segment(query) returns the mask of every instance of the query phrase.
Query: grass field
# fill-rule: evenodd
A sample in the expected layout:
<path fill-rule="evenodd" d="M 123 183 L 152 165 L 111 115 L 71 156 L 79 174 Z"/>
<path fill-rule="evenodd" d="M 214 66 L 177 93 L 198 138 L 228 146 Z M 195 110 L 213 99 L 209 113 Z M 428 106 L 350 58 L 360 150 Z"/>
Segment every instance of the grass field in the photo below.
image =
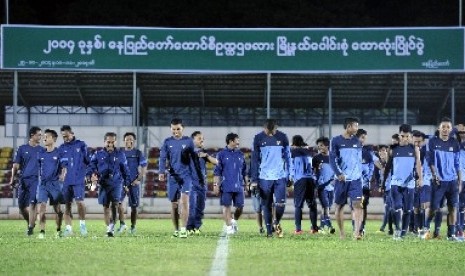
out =
<path fill-rule="evenodd" d="M 54 234 L 55 230 L 52 221 L 48 222 L 46 240 L 25 237 L 25 222 L 17 220 L 0 220 L 0 249 L 1 255 L 0 275 L 171 275 L 175 274 L 198 275 L 208 275 L 211 269 L 223 221 L 213 219 L 205 220 L 202 235 L 191 237 L 187 239 L 171 238 L 172 227 L 170 220 L 139 220 L 137 236 L 104 237 L 105 228 L 101 220 L 87 220 L 89 234 L 87 238 L 76 237 L 55 239 Z M 412 236 L 402 241 L 393 241 L 388 235 L 375 233 L 380 222 L 369 222 L 366 236 L 363 241 L 339 240 L 338 235 L 308 234 L 297 236 L 292 235 L 293 221 L 287 220 L 282 223 L 286 234 L 283 239 L 274 238 L 268 239 L 259 235 L 254 220 L 241 220 L 239 224 L 239 234 L 228 239 L 226 275 L 371 275 L 404 274 L 421 275 L 463 275 L 465 259 L 465 243 L 458 243 L 441 240 L 422 241 Z"/>

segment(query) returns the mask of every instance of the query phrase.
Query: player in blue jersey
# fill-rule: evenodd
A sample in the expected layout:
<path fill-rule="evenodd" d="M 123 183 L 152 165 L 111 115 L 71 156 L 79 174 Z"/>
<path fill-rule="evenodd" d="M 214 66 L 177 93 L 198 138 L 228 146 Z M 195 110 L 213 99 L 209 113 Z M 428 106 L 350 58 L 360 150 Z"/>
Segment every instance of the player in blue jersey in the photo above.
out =
<path fill-rule="evenodd" d="M 245 158 L 243 153 L 239 149 L 240 142 L 238 134 L 230 133 L 225 138 L 227 146 L 217 154 L 217 164 L 214 170 L 214 190 L 215 194 L 220 195 L 220 204 L 223 208 L 223 216 L 226 227 L 224 231 L 226 235 L 231 235 L 237 233 L 238 229 L 238 224 L 237 222 L 242 213 L 244 204 L 244 191 L 245 185 L 248 181 Z M 231 209 L 232 204 L 235 208 L 234 214 Z"/>
<path fill-rule="evenodd" d="M 426 159 L 426 142 L 425 140 L 426 136 L 423 132 L 419 131 L 413 131 L 413 144 L 420 148 L 420 159 L 422 167 L 422 178 L 423 176 L 422 186 L 415 189 L 414 200 L 414 232 L 418 232 L 419 238 L 425 238 L 424 234 L 425 214 L 428 214 L 429 212 L 431 197 L 431 179 L 432 177 L 430 168 Z"/>
<path fill-rule="evenodd" d="M 14 186 L 17 178 L 19 182 L 18 189 L 18 203 L 20 212 L 28 225 L 27 235 L 29 236 L 33 235 L 33 230 L 35 226 L 36 214 L 36 206 L 37 200 L 36 195 L 39 178 L 39 169 L 38 154 L 42 148 L 40 145 L 41 137 L 42 133 L 39 127 L 34 126 L 29 129 L 29 140 L 27 144 L 22 145 L 18 148 L 13 161 L 12 172 L 12 176 L 10 180 L 10 185 Z"/>
<path fill-rule="evenodd" d="M 117 233 L 120 235 L 124 233 L 127 227 L 124 221 L 125 214 L 123 204 L 122 204 L 127 194 L 128 198 L 128 204 L 131 209 L 131 216 L 130 214 L 131 221 L 130 234 L 136 234 L 137 212 L 137 208 L 139 207 L 140 191 L 140 185 L 144 175 L 145 175 L 147 166 L 147 160 L 142 152 L 135 148 L 136 134 L 132 132 L 126 132 L 123 137 L 125 146 L 122 151 L 125 154 L 130 175 L 131 184 L 123 188 L 118 209 L 120 224 Z"/>
<path fill-rule="evenodd" d="M 173 118 L 170 125 L 172 134 L 173 135 L 165 139 L 160 149 L 159 170 L 159 181 L 165 181 L 166 166 L 168 161 L 169 174 L 168 181 L 168 198 L 172 204 L 171 213 L 174 229 L 173 237 L 187 238 L 188 234 L 186 228 L 189 209 L 189 194 L 192 180 L 191 161 L 194 154 L 194 145 L 192 139 L 187 136 L 183 136 L 183 131 L 184 127 L 181 118 Z M 179 217 L 181 217 L 181 227 L 179 227 Z"/>
<path fill-rule="evenodd" d="M 464 238 L 464 232 L 463 234 L 464 229 L 465 217 L 465 182 L 462 176 L 462 183 L 460 183 L 462 189 L 459 194 L 459 204 L 457 216 L 457 223 L 456 236 L 460 238 Z M 458 137 L 460 141 L 460 167 L 461 175 L 465 177 L 465 128 L 463 124 L 458 124 Z"/>
<path fill-rule="evenodd" d="M 461 189 L 460 183 L 462 178 L 460 168 L 460 144 L 455 138 L 449 137 L 452 130 L 452 124 L 450 118 L 443 118 L 439 125 L 439 136 L 430 138 L 427 149 L 428 163 L 430 166 L 433 180 L 432 189 L 432 195 L 431 208 L 426 221 L 425 230 L 427 231 L 426 238 L 430 238 L 429 228 L 436 211 L 440 208 L 441 202 L 445 199 L 447 200 L 448 212 L 447 218 L 448 224 L 448 229 L 447 234 L 448 240 L 455 241 L 463 241 L 463 237 L 457 237 L 455 231 L 455 226 L 457 218 L 458 196 Z"/>
<path fill-rule="evenodd" d="M 289 175 L 291 163 L 290 158 L 290 150 L 289 141 L 286 134 L 277 129 L 277 122 L 273 119 L 267 119 L 264 127 L 264 131 L 259 133 L 254 137 L 252 149 L 251 172 L 251 185 L 254 186 L 258 183 L 266 227 L 267 237 L 272 237 L 273 227 L 278 237 L 282 238 L 284 233 L 280 224 L 280 221 L 284 213 L 286 200 L 286 187 L 289 180 Z M 275 220 L 273 223 L 273 199 L 274 205 Z"/>
<path fill-rule="evenodd" d="M 315 197 L 315 184 L 312 165 L 312 155 L 301 135 L 296 135 L 292 137 L 291 154 L 292 169 L 290 172 L 290 177 L 293 181 L 294 187 L 294 202 L 295 212 L 294 216 L 295 224 L 295 229 L 294 234 L 301 234 L 303 233 L 301 225 L 302 217 L 302 209 L 305 202 L 309 209 L 309 216 L 311 225 L 310 232 L 313 233 L 318 233 L 317 218 L 317 207 Z"/>
<path fill-rule="evenodd" d="M 44 132 L 44 138 L 43 140 L 45 148 L 40 151 L 39 156 L 40 179 L 40 183 L 38 187 L 39 219 L 40 217 L 40 233 L 38 238 L 42 239 L 45 238 L 45 232 L 46 218 L 45 214 L 46 210 L 46 204 L 48 199 L 56 214 L 56 224 L 57 228 L 56 237 L 61 237 L 62 234 L 61 229 L 63 214 L 61 210 L 62 196 L 62 183 L 59 178 L 61 171 L 59 150 L 55 146 L 58 135 L 56 131 L 47 128 Z"/>
<path fill-rule="evenodd" d="M 359 140 L 355 135 L 359 127 L 359 121 L 355 118 L 346 118 L 344 121 L 344 130 L 343 134 L 332 138 L 330 145 L 330 163 L 337 178 L 335 185 L 335 198 L 336 210 L 335 214 L 340 232 L 340 238 L 345 239 L 343 209 L 347 202 L 347 198 L 350 198 L 353 210 L 354 228 L 354 237 L 361 240 L 360 229 L 363 215 L 362 202 L 363 195 L 361 177 L 362 179 L 362 146 Z"/>
<path fill-rule="evenodd" d="M 84 204 L 85 192 L 85 177 L 87 165 L 89 164 L 89 159 L 86 142 L 76 139 L 74 133 L 69 125 L 63 125 L 60 130 L 64 143 L 59 148 L 61 159 L 63 185 L 63 195 L 65 206 L 65 212 L 64 216 L 66 227 L 63 234 L 66 237 L 73 235 L 72 226 L 72 215 L 71 207 L 73 200 L 76 202 L 80 223 L 80 232 L 82 236 L 87 236 L 87 228 L 85 222 L 86 209 Z"/>
<path fill-rule="evenodd" d="M 377 158 L 374 155 L 372 147 L 365 144 L 367 136 L 367 131 L 363 129 L 358 129 L 356 135 L 363 147 L 362 148 L 362 190 L 363 196 L 362 200 L 363 212 L 363 217 L 361 225 L 360 234 L 365 235 L 365 226 L 367 215 L 367 209 L 369 204 L 370 196 L 370 183 L 372 179 L 375 165 L 374 165 Z"/>
<path fill-rule="evenodd" d="M 215 165 L 217 164 L 217 159 L 206 152 L 203 145 L 204 141 L 204 135 L 199 131 L 195 131 L 190 135 L 194 143 L 196 155 L 192 156 L 194 158 L 191 162 L 191 170 L 193 171 L 192 178 L 192 184 L 189 199 L 189 215 L 186 229 L 190 235 L 200 235 L 201 233 L 202 220 L 204 215 L 205 205 L 207 190 L 207 174 L 206 163 L 209 162 Z"/>
<path fill-rule="evenodd" d="M 411 126 L 407 124 L 402 124 L 399 128 L 399 145 L 392 148 L 389 160 L 385 172 L 385 176 L 391 172 L 391 177 L 390 181 L 391 187 L 391 198 L 393 207 L 395 228 L 394 239 L 397 240 L 404 238 L 407 233 L 413 208 L 414 194 L 414 188 L 422 186 L 422 170 L 420 158 L 420 149 L 414 145 L 410 144 L 412 131 Z"/>
<path fill-rule="evenodd" d="M 325 226 L 331 234 L 335 234 L 335 229 L 333 227 L 331 222 L 329 213 L 334 199 L 334 172 L 330 165 L 329 158 L 329 147 L 330 143 L 329 138 L 325 137 L 321 137 L 316 140 L 316 144 L 318 149 L 318 154 L 312 158 L 312 165 L 316 181 L 318 186 L 317 187 L 318 198 L 320 202 L 322 208 L 321 223 L 320 228 L 324 231 Z"/>
<path fill-rule="evenodd" d="M 107 228 L 106 232 L 108 237 L 113 237 L 114 233 L 114 225 L 111 219 L 110 203 L 117 207 L 120 204 L 123 187 L 127 189 L 133 182 L 128 166 L 126 156 L 123 152 L 116 147 L 116 133 L 108 132 L 104 136 L 104 148 L 94 153 L 87 169 L 86 176 L 87 182 L 98 183 L 99 186 L 98 201 L 103 207 L 105 224 L 106 224 Z"/>
<path fill-rule="evenodd" d="M 390 175 L 388 175 L 385 182 L 384 174 L 385 170 L 388 160 L 389 154 L 388 156 L 388 151 L 389 147 L 386 145 L 378 145 L 378 159 L 375 163 L 375 171 L 374 173 L 376 182 L 378 183 L 379 188 L 379 192 L 383 194 L 384 207 L 384 211 L 382 224 L 380 228 L 377 232 L 384 233 L 386 225 L 388 225 L 388 234 L 392 236 L 393 232 L 392 207 L 390 195 Z"/>

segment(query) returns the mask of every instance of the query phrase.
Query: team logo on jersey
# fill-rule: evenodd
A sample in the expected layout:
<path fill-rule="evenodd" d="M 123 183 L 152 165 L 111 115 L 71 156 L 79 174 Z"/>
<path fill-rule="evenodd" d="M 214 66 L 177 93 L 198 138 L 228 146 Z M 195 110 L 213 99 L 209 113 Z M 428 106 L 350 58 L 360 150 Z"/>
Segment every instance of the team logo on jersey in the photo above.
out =
<path fill-rule="evenodd" d="M 182 147 L 184 150 L 186 147 L 186 145 L 183 144 Z"/>
<path fill-rule="evenodd" d="M 449 151 L 453 151 L 453 147 L 451 147 L 450 146 Z"/>
<path fill-rule="evenodd" d="M 281 145 L 281 141 L 277 141 L 277 144 L 278 146 Z"/>
<path fill-rule="evenodd" d="M 353 147 L 356 148 L 357 146 L 357 144 L 354 144 Z"/>
<path fill-rule="evenodd" d="M 57 156 L 53 156 L 53 159 L 56 160 L 59 158 Z"/>
<path fill-rule="evenodd" d="M 77 147 L 76 152 L 78 152 L 79 154 L 80 150 L 79 147 L 78 149 Z"/>
<path fill-rule="evenodd" d="M 413 156 L 413 153 L 409 153 L 409 156 Z"/>

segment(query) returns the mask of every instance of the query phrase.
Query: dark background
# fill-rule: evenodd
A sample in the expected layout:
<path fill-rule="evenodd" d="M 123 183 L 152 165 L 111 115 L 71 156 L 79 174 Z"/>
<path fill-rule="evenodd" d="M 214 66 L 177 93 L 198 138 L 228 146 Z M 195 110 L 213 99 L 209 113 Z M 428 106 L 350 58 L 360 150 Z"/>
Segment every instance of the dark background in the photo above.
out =
<path fill-rule="evenodd" d="M 459 0 L 337 0 L 196 0 L 172 1 L 148 0 L 143 1 L 135 0 L 13 0 L 9 0 L 9 24 L 77 25 L 106 25 L 129 26 L 166 27 L 281 27 L 315 28 L 320 27 L 402 27 L 425 26 L 459 26 Z M 5 0 L 0 0 L 2 23 L 6 23 L 6 15 Z"/>

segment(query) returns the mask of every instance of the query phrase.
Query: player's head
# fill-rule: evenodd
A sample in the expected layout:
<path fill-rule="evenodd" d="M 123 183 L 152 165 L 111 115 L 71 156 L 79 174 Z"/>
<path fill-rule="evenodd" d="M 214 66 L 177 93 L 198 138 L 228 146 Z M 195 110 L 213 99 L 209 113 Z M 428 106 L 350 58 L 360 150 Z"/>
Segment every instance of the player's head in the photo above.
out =
<path fill-rule="evenodd" d="M 379 145 L 378 148 L 378 154 L 380 158 L 387 159 L 387 156 L 389 147 L 386 145 Z"/>
<path fill-rule="evenodd" d="M 69 125 L 63 125 L 60 129 L 60 130 L 64 143 L 72 141 L 74 137 L 74 133 Z"/>
<path fill-rule="evenodd" d="M 316 144 L 319 152 L 324 154 L 328 153 L 329 149 L 330 141 L 328 137 L 321 137 L 316 140 Z"/>
<path fill-rule="evenodd" d="M 136 135 L 135 133 L 131 132 L 126 132 L 123 137 L 123 139 L 125 144 L 125 148 L 128 149 L 133 149 L 135 147 Z"/>
<path fill-rule="evenodd" d="M 358 129 L 356 133 L 356 135 L 362 145 L 364 145 L 366 140 L 367 135 L 367 131 L 363 129 Z"/>
<path fill-rule="evenodd" d="M 304 147 L 308 145 L 304 142 L 304 141 L 303 137 L 300 135 L 296 135 L 292 137 L 292 146 L 299 147 Z"/>
<path fill-rule="evenodd" d="M 275 134 L 277 129 L 278 124 L 276 120 L 274 119 L 266 119 L 264 126 L 264 130 L 267 135 L 271 136 Z"/>
<path fill-rule="evenodd" d="M 171 128 L 172 136 L 178 139 L 182 137 L 183 128 L 184 128 L 182 120 L 183 119 L 175 118 L 173 119 L 172 119 L 170 124 Z"/>
<path fill-rule="evenodd" d="M 452 121 L 451 119 L 447 117 L 443 117 L 441 120 L 438 128 L 439 132 L 439 137 L 443 139 L 448 139 L 449 136 L 452 130 Z"/>
<path fill-rule="evenodd" d="M 193 138 L 194 145 L 198 148 L 203 148 L 204 139 L 203 134 L 199 131 L 194 131 L 191 135 L 192 140 Z"/>
<path fill-rule="evenodd" d="M 422 132 L 418 130 L 413 130 L 412 133 L 412 138 L 413 144 L 419 147 L 423 146 L 425 139 L 425 134 Z"/>
<path fill-rule="evenodd" d="M 394 133 L 391 137 L 391 145 L 395 145 L 399 144 L 399 138 L 400 140 L 399 135 L 397 132 L 395 135 Z"/>
<path fill-rule="evenodd" d="M 355 135 L 356 134 L 359 127 L 359 121 L 357 118 L 349 117 L 344 119 L 344 128 L 347 134 L 351 135 Z"/>
<path fill-rule="evenodd" d="M 240 144 L 240 142 L 238 134 L 234 133 L 228 133 L 225 138 L 226 144 L 229 148 L 238 148 Z"/>
<path fill-rule="evenodd" d="M 458 124 L 457 125 L 457 138 L 458 138 L 460 142 L 464 142 L 465 140 L 465 125 L 464 123 L 460 123 Z"/>
<path fill-rule="evenodd" d="M 110 152 L 114 151 L 116 147 L 117 142 L 116 139 L 117 136 L 116 133 L 112 132 L 106 132 L 104 136 L 104 145 L 106 150 Z"/>
<path fill-rule="evenodd" d="M 30 141 L 38 144 L 39 143 L 40 143 L 41 138 L 42 134 L 41 132 L 41 128 L 40 128 L 36 126 L 32 126 L 29 130 L 28 135 L 29 135 L 29 139 Z"/>
<path fill-rule="evenodd" d="M 411 125 L 407 124 L 403 124 L 399 126 L 399 145 L 406 145 L 411 142 L 411 137 L 412 129 Z"/>
<path fill-rule="evenodd" d="M 45 146 L 53 145 L 57 140 L 58 135 L 56 131 L 51 129 L 46 129 L 44 132 L 44 136 L 43 141 Z"/>

